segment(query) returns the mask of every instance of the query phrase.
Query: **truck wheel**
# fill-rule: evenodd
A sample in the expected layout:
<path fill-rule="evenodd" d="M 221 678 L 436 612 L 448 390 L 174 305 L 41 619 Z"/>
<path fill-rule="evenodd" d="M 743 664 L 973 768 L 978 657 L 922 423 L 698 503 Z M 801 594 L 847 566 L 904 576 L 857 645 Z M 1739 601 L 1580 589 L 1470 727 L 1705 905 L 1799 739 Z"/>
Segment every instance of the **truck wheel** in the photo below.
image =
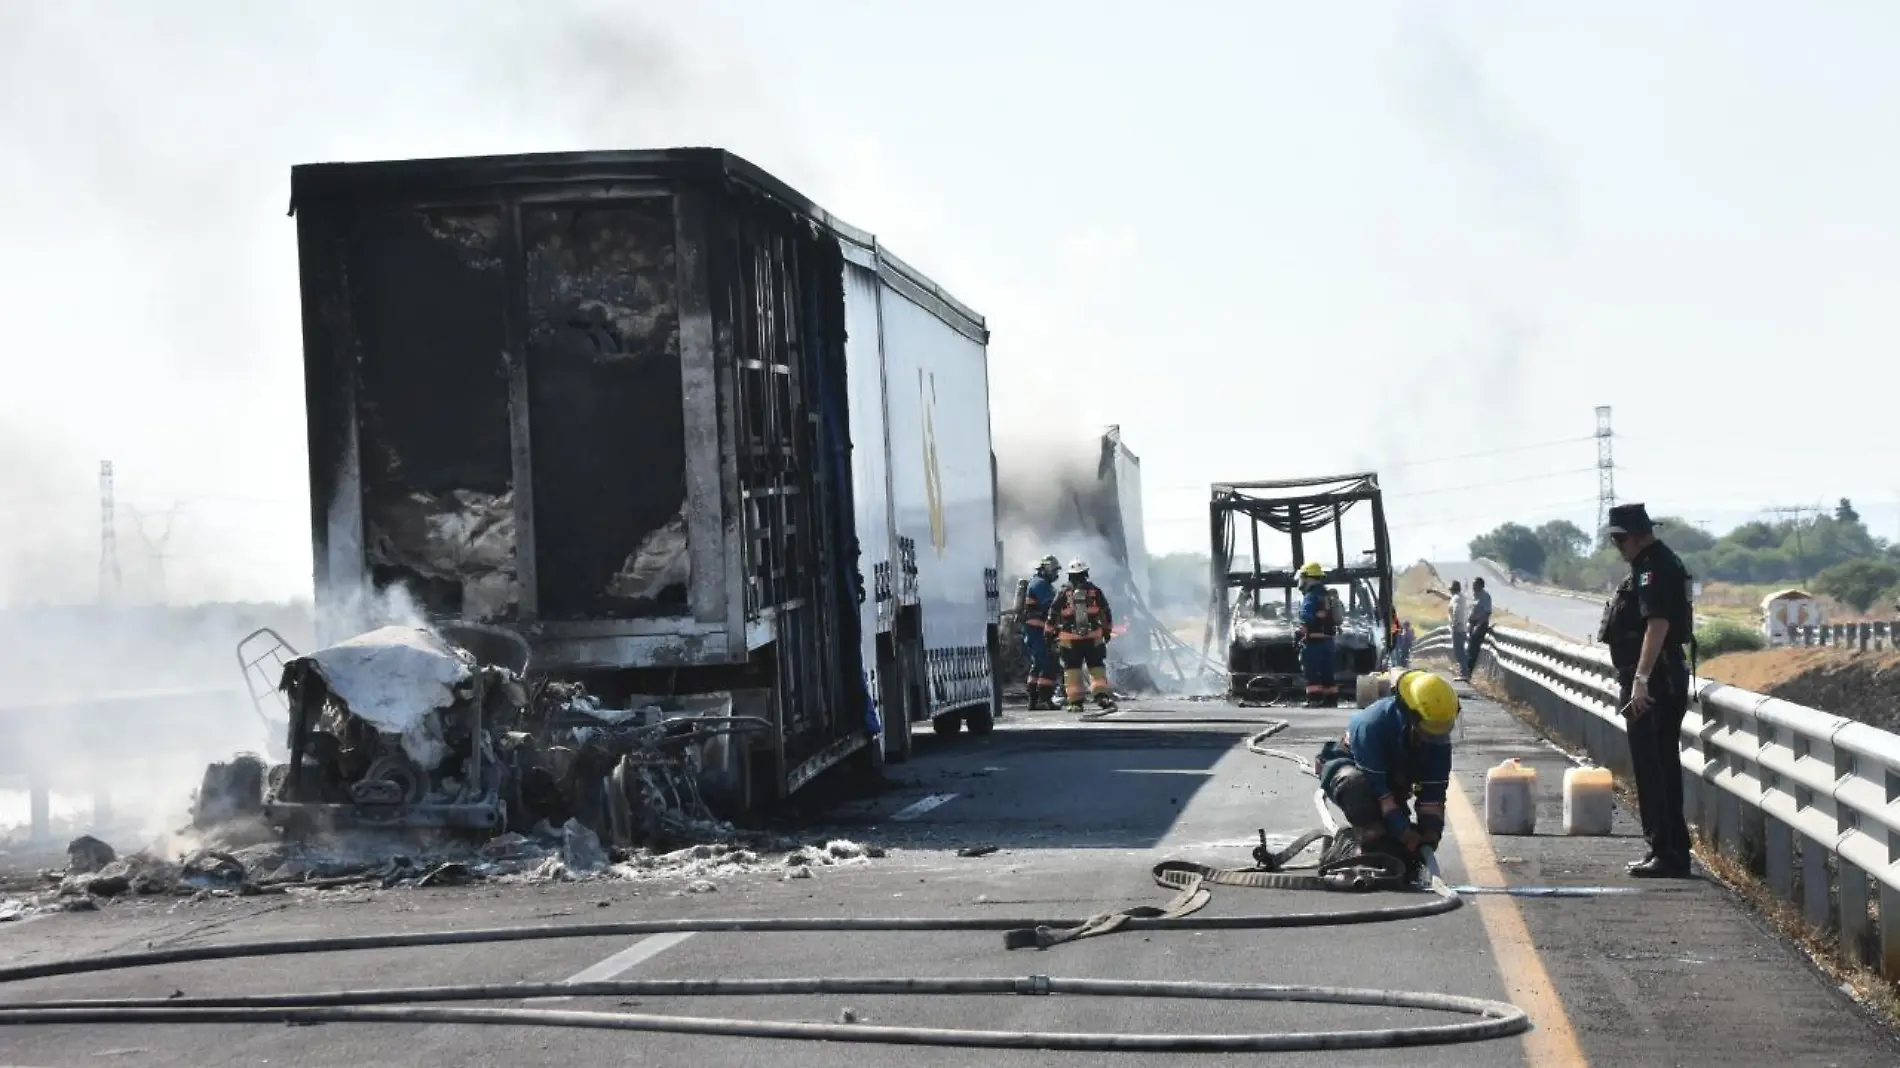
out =
<path fill-rule="evenodd" d="M 990 734 L 994 728 L 994 716 L 992 708 L 980 706 L 968 710 L 963 717 L 970 731 L 973 736 L 982 736 Z"/>
<path fill-rule="evenodd" d="M 960 732 L 963 724 L 963 716 L 959 713 L 951 713 L 938 716 L 932 720 L 933 728 L 936 734 L 946 737 L 955 735 Z"/>

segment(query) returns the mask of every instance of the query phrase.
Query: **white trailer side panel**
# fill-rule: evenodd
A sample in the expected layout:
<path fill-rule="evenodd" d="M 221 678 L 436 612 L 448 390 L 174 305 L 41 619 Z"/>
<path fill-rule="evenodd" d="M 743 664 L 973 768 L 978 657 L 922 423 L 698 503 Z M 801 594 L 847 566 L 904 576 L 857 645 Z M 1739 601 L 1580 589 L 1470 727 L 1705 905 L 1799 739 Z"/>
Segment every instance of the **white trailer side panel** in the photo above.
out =
<path fill-rule="evenodd" d="M 880 303 L 885 351 L 892 500 L 896 537 L 914 543 L 918 598 L 930 680 L 929 695 L 931 714 L 990 701 L 992 692 L 987 630 L 991 620 L 988 584 L 997 565 L 994 490 L 992 483 L 986 347 L 912 300 L 886 280 L 881 280 Z"/>
<path fill-rule="evenodd" d="M 1115 484 L 1119 514 L 1126 552 L 1129 581 L 1145 604 L 1152 603 L 1145 535 L 1139 458 L 1118 440 L 1115 444 L 1114 466 Z"/>
<path fill-rule="evenodd" d="M 847 261 L 844 266 L 844 290 L 849 420 L 856 535 L 860 554 L 858 564 L 865 597 L 860 607 L 863 664 L 872 700 L 878 700 L 876 641 L 879 634 L 890 630 L 896 602 L 891 577 L 892 535 L 885 405 L 885 384 L 879 316 L 880 285 L 875 269 Z"/>

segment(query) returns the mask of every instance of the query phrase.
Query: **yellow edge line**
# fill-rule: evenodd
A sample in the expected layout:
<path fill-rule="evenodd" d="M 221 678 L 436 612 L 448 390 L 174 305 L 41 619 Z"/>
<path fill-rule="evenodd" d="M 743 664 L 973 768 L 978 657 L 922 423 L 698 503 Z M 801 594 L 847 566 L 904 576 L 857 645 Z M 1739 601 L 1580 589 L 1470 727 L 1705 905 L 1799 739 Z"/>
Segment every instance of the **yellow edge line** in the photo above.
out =
<path fill-rule="evenodd" d="M 1528 1015 L 1535 1026 L 1523 1036 L 1529 1064 L 1539 1067 L 1588 1068 L 1588 1064 L 1559 996 L 1530 935 L 1515 898 L 1508 895 L 1476 895 L 1476 905 L 1510 1001 Z M 1506 885 L 1487 832 L 1455 777 L 1447 792 L 1447 817 L 1468 882 L 1479 885 Z"/>

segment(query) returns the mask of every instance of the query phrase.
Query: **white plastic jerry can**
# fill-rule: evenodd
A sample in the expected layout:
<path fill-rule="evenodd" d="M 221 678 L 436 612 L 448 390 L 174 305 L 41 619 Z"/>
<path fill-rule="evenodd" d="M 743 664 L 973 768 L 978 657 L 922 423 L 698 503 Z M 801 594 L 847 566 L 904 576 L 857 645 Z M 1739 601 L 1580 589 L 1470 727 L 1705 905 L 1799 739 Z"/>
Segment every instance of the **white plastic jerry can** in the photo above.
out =
<path fill-rule="evenodd" d="M 1485 785 L 1485 813 L 1487 830 L 1493 835 L 1531 835 L 1535 833 L 1537 813 L 1536 802 L 1536 769 L 1522 765 L 1514 757 L 1487 771 Z"/>
<path fill-rule="evenodd" d="M 1566 770 L 1563 781 L 1563 822 L 1566 835 L 1606 836 L 1612 832 L 1614 799 L 1613 776 L 1609 769 L 1600 767 L 1572 768 Z"/>

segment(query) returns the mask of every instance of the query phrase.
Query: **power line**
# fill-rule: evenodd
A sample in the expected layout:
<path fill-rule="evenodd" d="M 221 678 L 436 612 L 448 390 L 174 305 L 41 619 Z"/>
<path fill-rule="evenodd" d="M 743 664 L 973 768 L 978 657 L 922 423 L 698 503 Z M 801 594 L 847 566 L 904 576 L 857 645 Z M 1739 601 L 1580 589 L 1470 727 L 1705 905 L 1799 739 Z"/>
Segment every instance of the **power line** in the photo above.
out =
<path fill-rule="evenodd" d="M 1589 467 L 1489 482 L 1395 494 L 1384 494 L 1386 500 L 1402 499 L 1489 488 L 1497 486 L 1513 485 L 1586 473 L 1597 470 L 1593 467 Z"/>
<path fill-rule="evenodd" d="M 1379 466 L 1379 472 L 1401 469 L 1523 452 L 1565 445 L 1572 445 L 1595 440 L 1595 435 L 1582 436 L 1494 448 L 1461 454 L 1383 464 Z M 1157 487 L 1146 487 L 1143 492 L 1173 492 L 1191 490 L 1207 491 L 1212 485 L 1212 481 L 1201 483 L 1183 483 Z"/>
<path fill-rule="evenodd" d="M 1408 499 L 1528 483 L 1592 472 L 1596 468 L 1590 467 L 1476 484 L 1431 489 L 1400 494 L 1384 494 L 1384 500 Z M 1144 526 L 1160 526 L 1190 523 L 1206 523 L 1206 515 L 1197 515 L 1162 519 L 1146 519 Z"/>

